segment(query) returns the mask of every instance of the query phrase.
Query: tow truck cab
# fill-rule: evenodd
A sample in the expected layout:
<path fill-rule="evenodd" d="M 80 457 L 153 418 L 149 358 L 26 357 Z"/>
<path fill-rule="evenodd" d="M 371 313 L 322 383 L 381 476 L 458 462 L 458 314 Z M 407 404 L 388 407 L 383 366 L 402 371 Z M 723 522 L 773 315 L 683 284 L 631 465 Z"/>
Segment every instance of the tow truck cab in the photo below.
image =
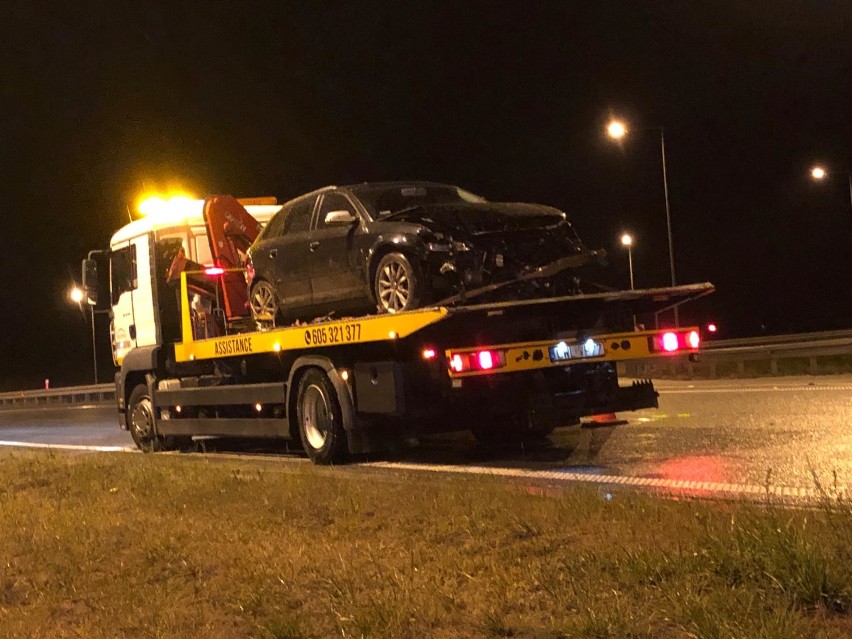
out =
<path fill-rule="evenodd" d="M 100 292 L 109 293 L 110 333 L 114 364 L 119 367 L 131 349 L 159 345 L 177 340 L 180 336 L 180 320 L 175 285 L 167 282 L 168 270 L 175 256 L 181 249 L 188 260 L 203 266 L 213 266 L 214 260 L 203 212 L 203 201 L 193 201 L 175 209 L 160 211 L 129 223 L 112 236 L 109 250 L 101 264 L 108 265 L 108 289 Z M 276 204 L 248 204 L 244 207 L 262 226 L 282 207 Z M 96 270 L 92 263 L 84 264 L 84 285 L 89 295 L 89 303 L 99 303 L 105 307 L 92 284 L 97 282 Z"/>

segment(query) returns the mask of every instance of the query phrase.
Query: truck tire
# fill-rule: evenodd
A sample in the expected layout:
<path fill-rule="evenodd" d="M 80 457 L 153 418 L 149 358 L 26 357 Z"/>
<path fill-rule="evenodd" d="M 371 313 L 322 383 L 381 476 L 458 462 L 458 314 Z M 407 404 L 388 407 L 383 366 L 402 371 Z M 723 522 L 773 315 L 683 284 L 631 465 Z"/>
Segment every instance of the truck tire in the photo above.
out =
<path fill-rule="evenodd" d="M 164 449 L 164 440 L 157 434 L 153 403 L 147 385 L 139 384 L 133 390 L 128 401 L 127 410 L 125 417 L 127 427 L 136 445 L 142 452 L 153 453 Z"/>
<path fill-rule="evenodd" d="M 395 313 L 419 308 L 423 296 L 423 282 L 418 270 L 408 257 L 398 252 L 392 252 L 383 256 L 376 267 L 373 290 L 377 304 L 379 313 Z"/>
<path fill-rule="evenodd" d="M 300 379 L 297 397 L 297 417 L 301 441 L 307 454 L 314 463 L 324 465 L 342 463 L 345 459 L 348 452 L 347 436 L 343 426 L 342 412 L 335 388 L 325 372 L 317 368 L 310 368 Z"/>

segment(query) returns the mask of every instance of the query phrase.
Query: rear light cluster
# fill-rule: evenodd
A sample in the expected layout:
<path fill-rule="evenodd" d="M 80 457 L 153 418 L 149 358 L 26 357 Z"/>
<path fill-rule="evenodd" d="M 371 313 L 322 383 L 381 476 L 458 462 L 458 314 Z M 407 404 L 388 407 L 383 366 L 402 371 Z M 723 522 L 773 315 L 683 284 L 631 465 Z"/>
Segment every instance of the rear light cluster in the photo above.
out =
<path fill-rule="evenodd" d="M 499 350 L 481 350 L 479 351 L 460 353 L 451 353 L 449 360 L 449 367 L 455 373 L 462 373 L 470 371 L 485 371 L 500 368 L 506 365 L 505 351 Z"/>
<path fill-rule="evenodd" d="M 670 331 L 654 336 L 650 338 L 652 351 L 659 351 L 672 353 L 680 350 L 687 349 L 693 350 L 699 348 L 700 344 L 700 336 L 697 330 L 681 332 Z"/>

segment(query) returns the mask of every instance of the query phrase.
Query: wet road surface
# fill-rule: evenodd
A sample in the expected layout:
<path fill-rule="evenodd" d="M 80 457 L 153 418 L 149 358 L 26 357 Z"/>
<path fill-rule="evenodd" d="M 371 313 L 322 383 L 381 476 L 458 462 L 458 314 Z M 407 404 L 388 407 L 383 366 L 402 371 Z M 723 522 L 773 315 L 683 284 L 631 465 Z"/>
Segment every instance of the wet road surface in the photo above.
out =
<path fill-rule="evenodd" d="M 571 427 L 557 430 L 546 442 L 534 446 L 482 447 L 468 432 L 425 438 L 419 448 L 393 456 L 390 461 L 410 466 L 425 465 L 565 472 L 570 475 L 613 476 L 659 481 L 703 482 L 709 485 L 734 484 L 814 487 L 814 475 L 827 486 L 852 484 L 852 375 L 748 380 L 659 382 L 660 408 L 618 415 L 629 421 L 626 425 L 589 428 Z M 18 443 L 44 445 L 98 446 L 133 448 L 129 434 L 119 429 L 113 407 L 85 407 L 39 411 L 0 411 L 0 444 Z"/>

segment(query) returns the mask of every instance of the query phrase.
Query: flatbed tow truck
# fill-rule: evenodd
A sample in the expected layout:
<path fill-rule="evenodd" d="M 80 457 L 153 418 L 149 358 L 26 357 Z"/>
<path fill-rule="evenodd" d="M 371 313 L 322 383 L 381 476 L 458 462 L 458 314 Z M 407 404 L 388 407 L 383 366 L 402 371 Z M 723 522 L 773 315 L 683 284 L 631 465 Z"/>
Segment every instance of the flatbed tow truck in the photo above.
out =
<path fill-rule="evenodd" d="M 580 417 L 656 407 L 658 395 L 649 380 L 619 386 L 617 361 L 698 352 L 700 338 L 697 327 L 634 331 L 634 316 L 657 314 L 714 291 L 710 283 L 644 290 L 611 292 L 503 302 L 430 307 L 401 313 L 314 321 L 310 323 L 260 330 L 244 317 L 245 286 L 238 260 L 259 228 L 234 230 L 242 210 L 267 221 L 274 207 L 256 204 L 244 206 L 226 195 L 206 199 L 202 211 L 166 219 L 133 221 L 113 236 L 110 251 L 93 251 L 83 263 L 83 282 L 92 304 L 98 304 L 97 258 L 109 260 L 113 353 L 120 370 L 115 376 L 119 421 L 145 453 L 183 446 L 200 437 L 243 437 L 284 439 L 299 443 L 316 464 L 342 463 L 351 455 L 384 451 L 426 433 L 471 430 L 482 441 L 547 437 L 555 427 L 578 424 Z M 200 237 L 206 233 L 211 255 L 205 255 Z M 213 267 L 202 266 L 212 256 Z"/>

